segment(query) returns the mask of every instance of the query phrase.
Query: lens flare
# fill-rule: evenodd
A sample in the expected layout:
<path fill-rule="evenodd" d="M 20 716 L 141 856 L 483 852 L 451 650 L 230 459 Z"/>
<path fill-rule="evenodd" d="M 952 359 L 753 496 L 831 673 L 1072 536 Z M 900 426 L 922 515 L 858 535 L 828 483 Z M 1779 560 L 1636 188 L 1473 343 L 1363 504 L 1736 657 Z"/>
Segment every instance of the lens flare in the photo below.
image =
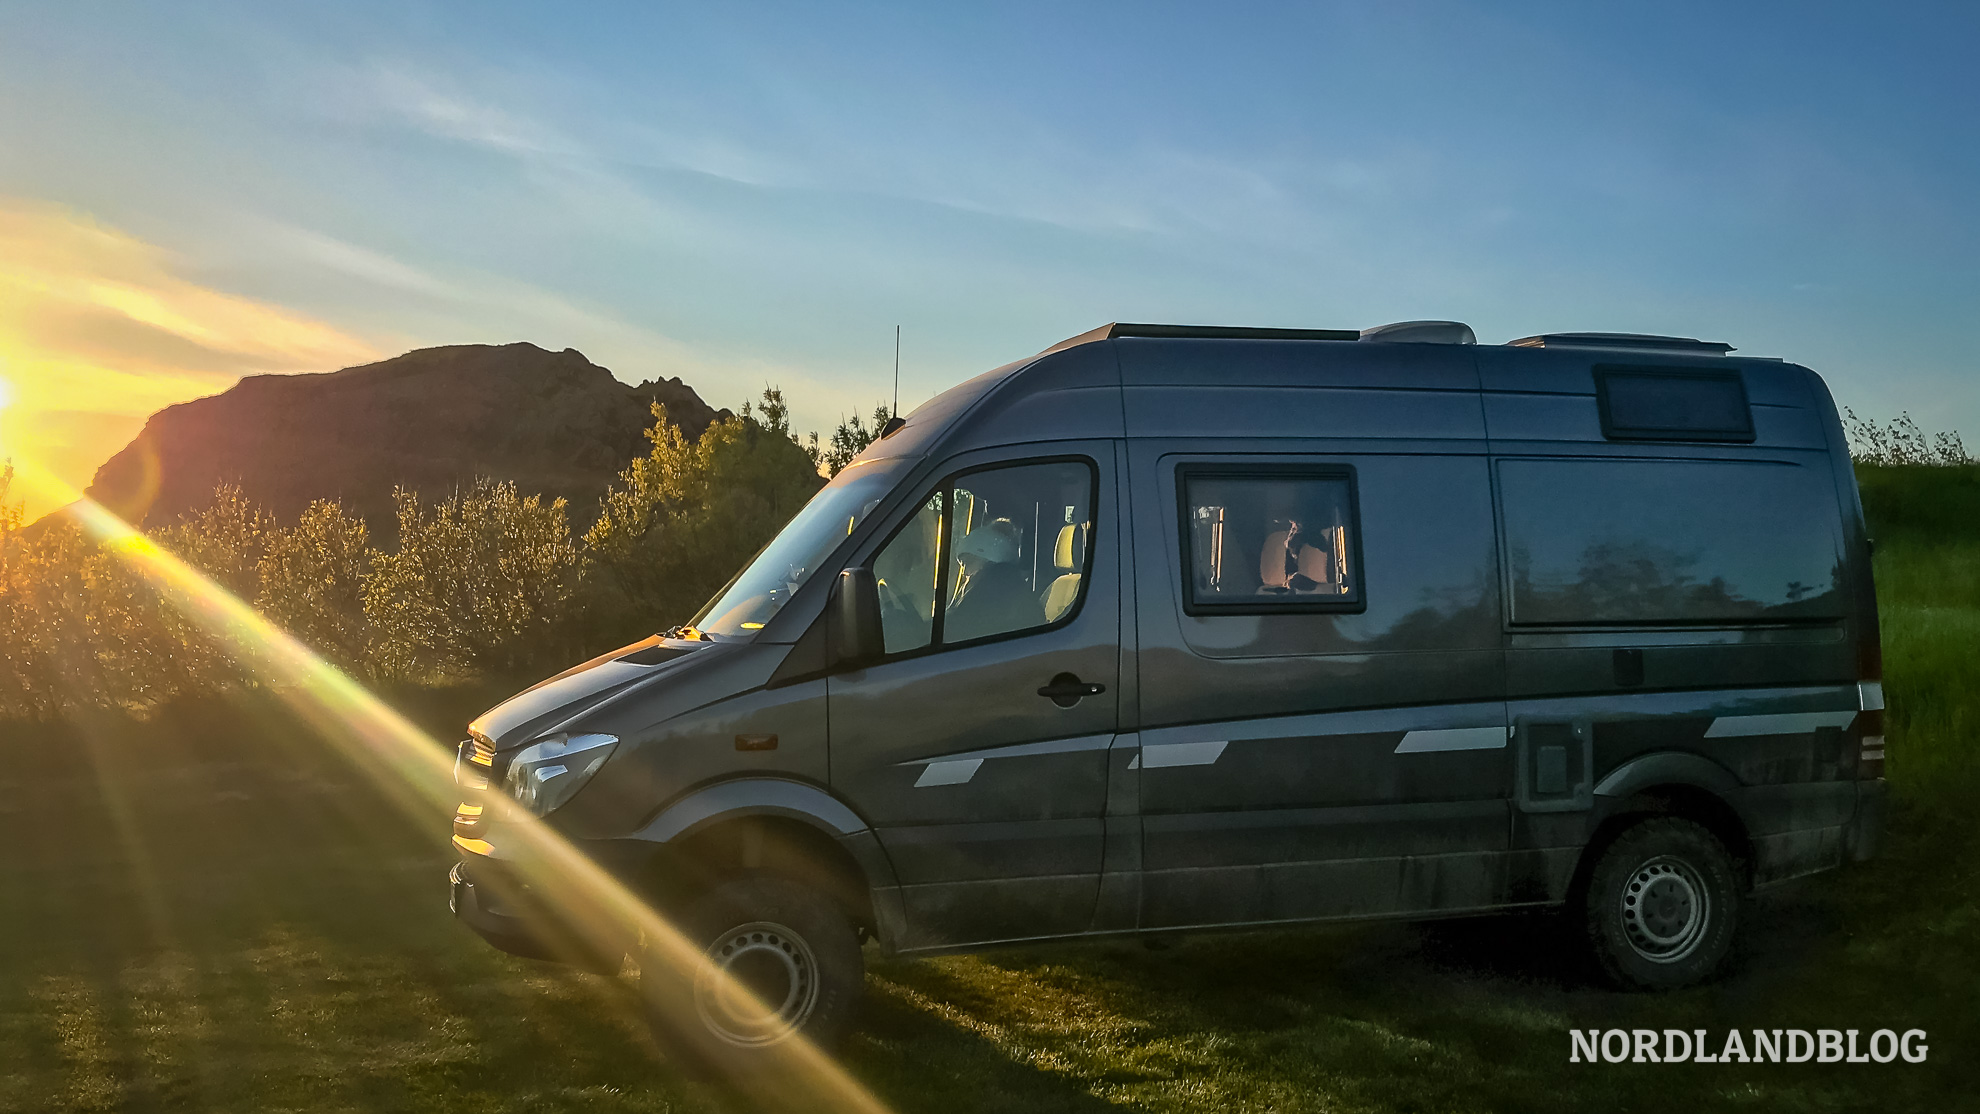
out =
<path fill-rule="evenodd" d="M 164 600 L 216 640 L 302 720 L 308 723 L 412 816 L 440 825 L 458 799 L 451 751 L 253 609 L 91 499 L 68 489 L 47 492 L 95 543 L 139 574 Z M 681 982 L 724 985 L 728 996 L 748 998 L 750 992 L 723 973 L 664 917 L 537 818 L 501 794 L 489 794 L 485 805 L 501 826 L 503 863 L 549 904 L 583 943 L 604 953 L 624 945 L 630 931 L 638 934 L 643 962 L 662 961 L 688 977 Z M 825 1054 L 799 1037 L 780 1044 L 770 1069 L 730 1081 L 754 1099 L 773 1109 L 830 1111 L 834 1114 L 886 1114 L 888 1108 Z M 43 487 L 62 484 L 30 466 L 26 476 Z"/>
<path fill-rule="evenodd" d="M 4 375 L 0 375 L 0 464 L 4 464 L 7 457 L 5 433 L 5 412 L 14 399 L 14 390 L 12 385 Z M 0 370 L 4 370 L 6 366 L 5 358 L 0 356 Z"/>

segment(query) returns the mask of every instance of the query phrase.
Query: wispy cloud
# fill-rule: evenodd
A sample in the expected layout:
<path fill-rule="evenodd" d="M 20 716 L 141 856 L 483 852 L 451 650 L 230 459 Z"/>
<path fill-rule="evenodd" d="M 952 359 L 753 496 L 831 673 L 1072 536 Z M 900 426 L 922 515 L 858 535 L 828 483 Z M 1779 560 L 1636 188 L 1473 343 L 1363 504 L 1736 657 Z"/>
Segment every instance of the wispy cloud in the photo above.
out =
<path fill-rule="evenodd" d="M 1208 232 L 1270 239 L 1326 220 L 1331 210 L 1373 204 L 1419 189 L 1434 168 L 1421 150 L 1399 149 L 1321 156 L 1289 151 L 1220 152 L 1151 140 L 1095 145 L 1052 124 L 983 107 L 898 108 L 902 136 L 884 122 L 850 119 L 810 97 L 780 100 L 785 116 L 739 124 L 685 98 L 603 108 L 568 93 L 581 79 L 479 65 L 471 74 L 405 59 L 328 69 L 322 81 L 338 114 L 353 124 L 405 128 L 427 137 L 509 157 L 569 189 L 622 205 L 651 206 L 658 202 L 630 171 L 652 169 L 682 171 L 762 189 L 875 197 L 1090 233 L 1189 234 Z"/>
<path fill-rule="evenodd" d="M 0 198 L 0 375 L 12 384 L 13 402 L 0 416 L 0 455 L 31 457 L 77 488 L 86 485 L 95 466 L 119 447 L 134 423 L 163 406 L 223 390 L 243 374 L 327 370 L 371 360 L 378 354 L 370 343 L 302 314 L 200 285 L 177 274 L 173 260 L 159 248 L 65 208 Z"/>
<path fill-rule="evenodd" d="M 427 134 L 519 156 L 577 153 L 565 137 L 543 127 L 540 122 L 501 109 L 462 90 L 430 72 L 379 62 L 349 73 L 346 79 L 356 107 L 373 109 Z"/>

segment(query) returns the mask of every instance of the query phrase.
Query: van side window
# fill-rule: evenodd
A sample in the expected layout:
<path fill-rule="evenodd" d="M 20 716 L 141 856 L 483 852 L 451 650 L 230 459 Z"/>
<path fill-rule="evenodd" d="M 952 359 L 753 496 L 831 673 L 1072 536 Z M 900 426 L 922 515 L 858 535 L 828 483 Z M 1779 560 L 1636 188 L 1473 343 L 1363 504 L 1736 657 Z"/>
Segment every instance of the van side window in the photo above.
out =
<path fill-rule="evenodd" d="M 1513 624 L 1724 624 L 1836 619 L 1844 615 L 1841 525 L 1833 481 L 1825 471 L 1786 463 L 1709 460 L 1568 459 L 1502 459 L 1497 465 Z"/>
<path fill-rule="evenodd" d="M 1082 596 L 1090 561 L 1095 474 L 1092 465 L 1074 460 L 994 467 L 958 474 L 936 490 L 876 555 L 872 564 L 880 587 L 885 649 L 889 655 L 1010 635 L 1053 626 L 1072 617 Z"/>
<path fill-rule="evenodd" d="M 1184 469 L 1181 479 L 1187 571 L 1186 608 L 1192 613 L 1247 613 L 1360 610 L 1364 604 L 1353 474 L 1344 468 L 1251 469 L 1205 466 Z"/>
<path fill-rule="evenodd" d="M 1598 367 L 1594 369 L 1603 434 L 1609 439 L 1750 442 L 1755 436 L 1751 412 L 1739 372 L 1658 368 Z"/>

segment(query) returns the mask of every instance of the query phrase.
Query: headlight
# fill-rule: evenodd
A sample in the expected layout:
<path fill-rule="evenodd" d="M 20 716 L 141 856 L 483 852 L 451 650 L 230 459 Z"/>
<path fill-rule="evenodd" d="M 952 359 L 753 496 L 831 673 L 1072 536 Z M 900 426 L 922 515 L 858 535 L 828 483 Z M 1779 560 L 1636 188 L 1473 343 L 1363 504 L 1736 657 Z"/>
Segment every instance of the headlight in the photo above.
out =
<path fill-rule="evenodd" d="M 600 768 L 617 745 L 617 737 L 604 734 L 557 735 L 548 737 L 522 749 L 510 762 L 504 780 L 504 791 L 535 815 L 545 815 L 567 802 Z"/>

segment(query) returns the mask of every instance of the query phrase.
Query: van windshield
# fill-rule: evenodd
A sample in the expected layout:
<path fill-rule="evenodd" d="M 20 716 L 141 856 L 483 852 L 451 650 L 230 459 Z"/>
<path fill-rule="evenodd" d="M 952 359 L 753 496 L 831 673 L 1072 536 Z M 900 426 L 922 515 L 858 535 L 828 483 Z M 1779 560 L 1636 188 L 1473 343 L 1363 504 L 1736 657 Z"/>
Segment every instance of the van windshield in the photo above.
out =
<path fill-rule="evenodd" d="M 815 570 L 890 491 L 897 473 L 911 461 L 898 457 L 851 464 L 831 480 L 689 624 L 697 633 L 723 640 L 749 639 L 776 615 Z"/>

